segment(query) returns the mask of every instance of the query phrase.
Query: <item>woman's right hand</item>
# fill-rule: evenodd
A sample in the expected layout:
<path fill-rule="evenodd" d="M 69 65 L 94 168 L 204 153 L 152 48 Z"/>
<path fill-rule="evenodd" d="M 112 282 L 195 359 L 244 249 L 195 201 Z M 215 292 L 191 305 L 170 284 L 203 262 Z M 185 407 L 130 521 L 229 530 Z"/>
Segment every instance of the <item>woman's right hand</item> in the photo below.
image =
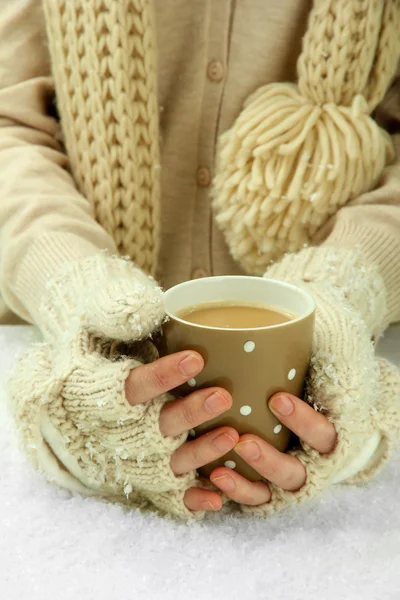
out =
<path fill-rule="evenodd" d="M 198 374 L 205 367 L 201 355 L 193 351 L 185 351 L 170 355 L 132 370 L 127 378 L 125 390 L 127 400 L 132 405 L 148 402 L 154 398 L 179 386 Z M 176 436 L 220 415 L 232 406 L 232 396 L 223 388 L 212 387 L 193 392 L 189 396 L 172 401 L 164 406 L 160 414 L 160 431 L 165 436 Z M 238 431 L 230 427 L 220 427 L 184 444 L 175 451 L 171 458 L 171 467 L 175 475 L 180 475 L 203 466 L 224 455 L 236 445 L 239 439 Z M 189 488 L 185 494 L 184 501 L 187 508 L 194 511 L 205 510 L 219 510 L 222 506 L 221 496 L 215 491 L 198 488 Z"/>

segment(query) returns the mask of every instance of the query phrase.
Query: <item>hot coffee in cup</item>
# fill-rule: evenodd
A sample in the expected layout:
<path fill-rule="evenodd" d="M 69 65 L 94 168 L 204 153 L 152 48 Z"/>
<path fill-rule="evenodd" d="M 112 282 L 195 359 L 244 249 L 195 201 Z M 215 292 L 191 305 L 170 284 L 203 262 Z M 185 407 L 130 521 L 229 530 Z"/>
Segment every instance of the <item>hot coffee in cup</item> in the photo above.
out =
<path fill-rule="evenodd" d="M 177 315 L 184 321 L 199 325 L 203 325 L 207 327 L 212 327 L 232 329 L 250 329 L 275 325 L 286 322 L 294 318 L 295 315 L 279 311 L 275 308 L 270 307 L 262 304 L 244 304 L 231 301 L 219 302 L 206 303 L 187 308 Z"/>
<path fill-rule="evenodd" d="M 187 395 L 195 389 L 213 386 L 223 387 L 231 393 L 233 398 L 232 407 L 222 415 L 198 426 L 191 433 L 196 436 L 221 426 L 231 426 L 241 434 L 250 433 L 258 435 L 283 452 L 288 446 L 291 434 L 276 418 L 268 408 L 268 400 L 277 391 L 286 391 L 301 397 L 311 352 L 315 304 L 313 298 L 305 291 L 287 283 L 266 278 L 239 276 L 225 276 L 193 280 L 177 285 L 164 293 L 165 309 L 169 319 L 163 330 L 163 353 L 167 354 L 190 349 L 197 351 L 204 357 L 205 365 L 201 373 L 176 391 L 178 395 Z M 200 474 L 207 476 L 218 466 L 229 466 L 253 482 L 262 477 L 232 450 L 219 459 L 199 469 Z"/>

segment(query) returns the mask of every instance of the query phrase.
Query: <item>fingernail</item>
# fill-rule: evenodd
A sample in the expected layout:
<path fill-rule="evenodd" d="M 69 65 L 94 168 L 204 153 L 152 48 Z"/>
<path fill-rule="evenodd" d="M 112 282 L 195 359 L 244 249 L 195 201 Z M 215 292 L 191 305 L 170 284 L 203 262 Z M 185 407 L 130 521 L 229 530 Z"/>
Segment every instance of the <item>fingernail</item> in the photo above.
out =
<path fill-rule="evenodd" d="M 190 377 L 199 373 L 201 369 L 202 364 L 200 358 L 195 355 L 191 354 L 183 359 L 179 364 L 179 369 L 181 373 L 185 376 Z"/>
<path fill-rule="evenodd" d="M 228 434 L 227 433 L 223 433 L 218 436 L 213 440 L 213 444 L 218 451 L 225 452 L 230 449 L 235 445 L 236 441 L 235 439 Z"/>
<path fill-rule="evenodd" d="M 224 397 L 218 392 L 213 392 L 205 401 L 204 406 L 207 412 L 212 413 L 218 413 L 222 411 L 225 406 Z"/>
<path fill-rule="evenodd" d="M 233 449 L 241 456 L 246 459 L 253 460 L 258 459 L 261 455 L 261 451 L 259 446 L 256 442 L 252 441 L 245 441 L 240 443 Z"/>
<path fill-rule="evenodd" d="M 226 475 L 218 477 L 212 479 L 212 482 L 222 489 L 223 491 L 230 492 L 234 491 L 236 486 L 234 480 L 229 476 Z"/>
<path fill-rule="evenodd" d="M 269 404 L 270 409 L 274 412 L 282 416 L 286 416 L 290 415 L 293 411 L 294 407 L 293 403 L 289 397 L 285 395 L 278 395 L 273 397 Z"/>

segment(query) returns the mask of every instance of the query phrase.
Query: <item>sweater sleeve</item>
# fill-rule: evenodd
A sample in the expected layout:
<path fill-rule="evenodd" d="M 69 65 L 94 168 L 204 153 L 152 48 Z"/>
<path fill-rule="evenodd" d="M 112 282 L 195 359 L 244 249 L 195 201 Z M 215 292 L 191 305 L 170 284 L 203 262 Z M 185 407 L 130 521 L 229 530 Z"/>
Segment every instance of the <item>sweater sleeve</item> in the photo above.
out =
<path fill-rule="evenodd" d="M 396 152 L 396 161 L 385 169 L 376 188 L 360 196 L 338 211 L 320 231 L 316 242 L 332 245 L 343 248 L 352 248 L 358 245 L 363 251 L 366 259 L 376 263 L 384 280 L 388 294 L 388 322 L 400 321 L 400 68 L 396 77 L 386 96 L 374 115 L 376 121 L 391 134 Z"/>
<path fill-rule="evenodd" d="M 113 240 L 94 220 L 89 202 L 77 190 L 69 170 L 67 157 L 59 138 L 59 127 L 54 107 L 54 90 L 46 41 L 45 24 L 40 0 L 3 0 L 0 4 L 0 289 L 2 298 L 13 311 L 27 321 L 34 322 L 46 282 L 51 273 L 68 260 L 82 258 L 105 249 L 116 252 Z"/>

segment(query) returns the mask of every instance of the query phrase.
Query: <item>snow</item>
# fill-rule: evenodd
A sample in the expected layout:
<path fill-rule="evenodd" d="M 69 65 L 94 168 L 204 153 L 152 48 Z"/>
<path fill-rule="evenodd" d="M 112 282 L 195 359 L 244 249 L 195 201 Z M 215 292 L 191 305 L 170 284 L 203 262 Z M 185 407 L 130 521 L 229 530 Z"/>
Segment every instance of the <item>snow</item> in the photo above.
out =
<path fill-rule="evenodd" d="M 189 526 L 167 519 L 76 495 L 51 487 L 37 474 L 19 451 L 14 427 L 6 407 L 5 394 L 2 390 L 0 404 L 0 599 L 5 600 L 180 600 L 245 600 L 314 600 L 360 600 L 394 600 L 400 598 L 400 513 L 398 499 L 400 480 L 400 452 L 374 482 L 364 488 L 336 487 L 313 503 L 266 520 L 259 520 L 240 515 L 213 514 L 206 521 Z M 34 336 L 34 329 L 20 327 L 0 327 L 0 370 L 3 382 L 14 359 Z M 399 362 L 400 329 L 396 329 L 384 344 L 383 352 Z"/>

